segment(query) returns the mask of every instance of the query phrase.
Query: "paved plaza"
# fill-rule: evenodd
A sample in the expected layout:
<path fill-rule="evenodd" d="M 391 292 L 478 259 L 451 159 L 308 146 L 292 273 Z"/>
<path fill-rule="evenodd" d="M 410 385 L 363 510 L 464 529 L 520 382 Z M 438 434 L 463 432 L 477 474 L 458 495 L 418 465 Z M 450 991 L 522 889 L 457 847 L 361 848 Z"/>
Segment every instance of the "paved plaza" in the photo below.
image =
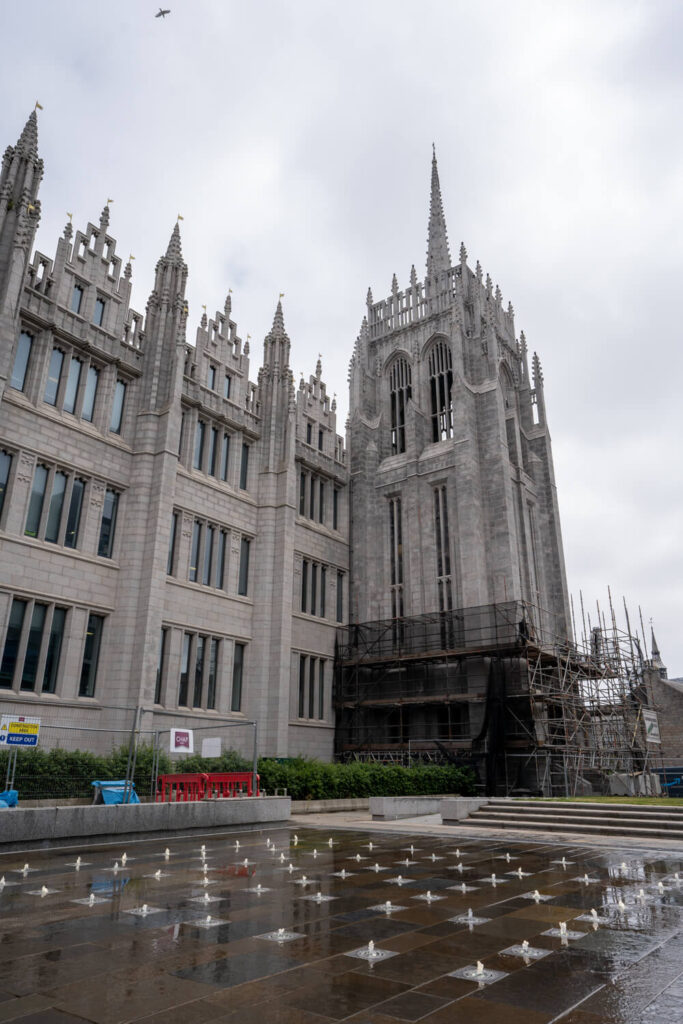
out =
<path fill-rule="evenodd" d="M 229 834 L 155 839 L 115 846 L 0 854 L 0 1021 L 40 1024 L 156 1022 L 167 1024 L 322 1024 L 337 1021 L 376 1024 L 421 1020 L 433 1024 L 672 1024 L 683 1019 L 683 860 L 675 850 L 646 853 L 581 846 L 415 834 L 415 830 L 316 829 L 299 825 Z"/>

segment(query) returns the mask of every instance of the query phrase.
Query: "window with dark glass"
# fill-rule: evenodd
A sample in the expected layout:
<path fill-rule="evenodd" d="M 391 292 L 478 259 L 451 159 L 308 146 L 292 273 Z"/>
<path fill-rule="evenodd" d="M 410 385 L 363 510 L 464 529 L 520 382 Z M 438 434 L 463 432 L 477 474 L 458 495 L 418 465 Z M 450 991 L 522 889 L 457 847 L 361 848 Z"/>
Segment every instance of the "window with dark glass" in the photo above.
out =
<path fill-rule="evenodd" d="M 9 478 L 12 462 L 12 456 L 6 451 L 0 450 L 0 517 L 2 514 L 8 486 Z"/>
<path fill-rule="evenodd" d="M 306 674 L 306 670 L 307 656 L 302 654 L 299 659 L 299 674 L 298 697 L 298 718 L 304 718 L 305 706 Z"/>
<path fill-rule="evenodd" d="M 207 372 L 207 385 L 210 390 L 215 390 L 216 380 L 216 368 L 213 364 L 209 364 Z"/>
<path fill-rule="evenodd" d="M 100 557 L 111 558 L 113 553 L 119 495 L 111 489 L 107 488 L 105 494 L 98 547 L 98 554 Z"/>
<path fill-rule="evenodd" d="M 211 638 L 210 643 L 207 684 L 207 709 L 211 710 L 215 710 L 216 706 L 216 693 L 217 671 L 219 640 L 215 638 Z"/>
<path fill-rule="evenodd" d="M 235 643 L 234 648 L 232 686 L 231 711 L 236 712 L 241 711 L 243 682 L 243 670 L 245 645 L 241 643 Z"/>
<path fill-rule="evenodd" d="M 163 627 L 160 632 L 160 638 L 156 674 L 154 700 L 155 705 L 161 703 L 162 682 L 165 663 L 165 654 L 166 650 L 168 629 Z"/>
<path fill-rule="evenodd" d="M 324 687 L 324 681 L 325 659 L 319 659 L 319 672 L 318 695 L 318 717 L 320 720 L 324 719 L 325 698 Z"/>
<path fill-rule="evenodd" d="M 28 601 L 15 598 L 12 602 L 2 659 L 0 663 L 0 688 L 11 689 L 15 672 L 25 614 Z"/>
<path fill-rule="evenodd" d="M 52 485 L 52 493 L 49 504 L 47 520 L 45 531 L 45 540 L 52 543 L 58 543 L 64 499 L 68 477 L 62 472 L 58 471 L 54 473 Z"/>
<path fill-rule="evenodd" d="M 215 587 L 222 590 L 224 586 L 225 566 L 225 560 L 227 540 L 227 532 L 220 530 L 218 536 L 218 544 L 216 562 Z"/>
<path fill-rule="evenodd" d="M 441 340 L 433 346 L 429 355 L 430 392 L 431 402 L 432 441 L 436 442 L 453 437 L 452 383 L 453 378 L 451 354 L 449 346 Z"/>
<path fill-rule="evenodd" d="M 322 451 L 323 449 L 323 431 L 319 429 L 318 434 L 318 450 Z"/>
<path fill-rule="evenodd" d="M 121 433 L 124 405 L 126 390 L 126 385 L 122 380 L 117 380 L 115 388 L 110 425 L 110 431 L 117 434 Z"/>
<path fill-rule="evenodd" d="M 224 399 L 229 399 L 231 392 L 231 379 L 230 375 L 226 374 L 224 378 L 224 386 L 223 393 Z"/>
<path fill-rule="evenodd" d="M 307 612 L 308 584 L 308 568 L 309 564 L 307 559 L 302 559 L 302 574 L 301 578 L 302 582 L 301 589 L 301 610 L 304 614 Z"/>
<path fill-rule="evenodd" d="M 314 718 L 315 712 L 315 700 L 316 678 L 316 664 L 317 660 L 314 656 L 309 659 L 309 683 L 308 718 L 310 719 Z"/>
<path fill-rule="evenodd" d="M 75 284 L 73 288 L 71 302 L 71 312 L 78 314 L 80 313 L 84 290 L 79 284 Z"/>
<path fill-rule="evenodd" d="M 72 483 L 72 487 L 64 541 L 64 546 L 72 549 L 77 547 L 83 500 L 85 489 L 85 482 L 79 478 L 75 478 Z"/>
<path fill-rule="evenodd" d="M 404 613 L 403 596 L 403 563 L 401 498 L 394 498 L 389 501 L 390 539 L 390 576 L 391 610 L 392 618 L 403 617 Z"/>
<path fill-rule="evenodd" d="M 319 523 L 324 523 L 325 503 L 325 484 L 323 480 L 319 480 L 318 517 Z"/>
<path fill-rule="evenodd" d="M 191 547 L 189 574 L 189 580 L 196 583 L 198 579 L 198 567 L 202 529 L 202 524 L 199 520 L 195 520 L 193 527 L 193 531 Z"/>
<path fill-rule="evenodd" d="M 94 325 L 98 326 L 102 326 L 105 309 L 105 301 L 98 297 L 95 302 L 93 320 Z"/>
<path fill-rule="evenodd" d="M 66 614 L 66 608 L 54 607 L 48 642 L 42 684 L 42 693 L 55 693 L 59 669 Z"/>
<path fill-rule="evenodd" d="M 91 422 L 93 418 L 97 389 L 99 375 L 99 371 L 93 366 L 89 366 L 86 376 L 86 380 L 81 415 L 82 419 Z"/>
<path fill-rule="evenodd" d="M 74 414 L 76 406 L 82 366 L 82 361 L 72 356 L 69 366 L 63 408 L 67 413 Z"/>
<path fill-rule="evenodd" d="M 452 611 L 453 605 L 449 530 L 448 517 L 447 494 L 445 486 L 434 489 L 434 508 L 437 561 L 437 583 L 439 611 Z"/>
<path fill-rule="evenodd" d="M 316 615 L 317 597 L 317 579 L 318 567 L 317 563 L 311 563 L 311 591 L 310 612 L 312 615 Z"/>
<path fill-rule="evenodd" d="M 189 679 L 189 665 L 191 638 L 191 634 L 184 632 L 181 660 L 181 667 L 178 702 L 178 706 L 187 706 Z"/>
<path fill-rule="evenodd" d="M 333 529 L 336 530 L 338 529 L 339 495 L 339 491 L 335 487 L 333 490 Z"/>
<path fill-rule="evenodd" d="M 240 554 L 239 574 L 238 581 L 238 594 L 242 596 L 246 596 L 248 592 L 249 562 L 250 558 L 250 539 L 242 537 L 241 541 Z"/>
<path fill-rule="evenodd" d="M 240 473 L 240 489 L 246 490 L 248 481 L 249 448 L 249 445 L 243 442 L 242 447 Z"/>
<path fill-rule="evenodd" d="M 28 634 L 20 687 L 23 690 L 31 691 L 35 689 L 40 654 L 47 610 L 47 605 L 34 603 Z"/>
<path fill-rule="evenodd" d="M 196 640 L 195 663 L 195 671 L 193 697 L 193 707 L 201 707 L 202 701 L 204 666 L 204 660 L 206 640 L 205 636 L 197 636 Z"/>
<path fill-rule="evenodd" d="M 309 502 L 309 518 L 313 520 L 315 519 L 315 507 L 316 503 L 315 499 L 316 495 L 316 480 L 313 476 L 310 481 Z"/>
<path fill-rule="evenodd" d="M 306 427 L 306 444 L 312 444 L 312 433 L 313 427 L 311 422 L 307 422 Z"/>
<path fill-rule="evenodd" d="M 19 338 L 12 373 L 10 380 L 10 386 L 14 389 L 23 392 L 25 387 L 29 360 L 33 341 L 33 337 L 25 331 L 22 331 Z"/>
<path fill-rule="evenodd" d="M 25 529 L 25 536 L 37 537 L 41 519 L 45 494 L 49 472 L 48 468 L 38 463 L 35 470 Z"/>
<path fill-rule="evenodd" d="M 53 348 L 48 369 L 48 376 L 44 396 L 44 401 L 52 406 L 56 406 L 60 381 L 64 357 L 64 353 L 59 348 Z"/>
<path fill-rule="evenodd" d="M 229 464 L 230 436 L 224 432 L 222 442 L 220 476 L 221 481 L 228 481 Z"/>
<path fill-rule="evenodd" d="M 104 620 L 102 616 L 90 614 L 88 620 L 78 696 L 93 697 L 95 692 L 96 680 L 103 625 Z"/>
<path fill-rule="evenodd" d="M 327 573 L 326 566 L 322 565 L 320 569 L 320 612 L 319 610 L 320 617 L 325 617 L 326 609 L 326 587 Z"/>
<path fill-rule="evenodd" d="M 344 574 L 338 571 L 337 576 L 336 605 L 336 618 L 337 622 L 342 623 L 344 618 L 343 613 L 343 596 Z"/>
<path fill-rule="evenodd" d="M 212 585 L 212 570 L 215 528 L 207 524 L 205 533 L 204 552 L 204 561 L 202 579 L 204 585 Z"/>
<path fill-rule="evenodd" d="M 218 441 L 219 433 L 216 428 L 211 428 L 209 439 L 208 465 L 207 470 L 208 474 L 212 476 L 216 476 L 217 470 L 218 448 Z"/>
<path fill-rule="evenodd" d="M 166 566 L 167 575 L 174 575 L 175 553 L 178 522 L 178 513 L 174 512 L 171 517 L 171 523 L 169 539 L 169 544 L 167 558 L 167 568 Z"/>
<path fill-rule="evenodd" d="M 301 471 L 300 476 L 299 515 L 305 515 L 306 509 L 306 488 L 307 474 L 303 471 Z"/>
<path fill-rule="evenodd" d="M 198 420 L 196 427 L 195 437 L 194 460 L 194 468 L 201 470 L 203 463 L 205 428 L 204 421 Z"/>
<path fill-rule="evenodd" d="M 399 358 L 393 364 L 389 372 L 390 395 L 391 449 L 393 454 L 405 452 L 405 421 L 407 404 L 412 395 L 411 382 L 411 366 L 405 358 Z"/>

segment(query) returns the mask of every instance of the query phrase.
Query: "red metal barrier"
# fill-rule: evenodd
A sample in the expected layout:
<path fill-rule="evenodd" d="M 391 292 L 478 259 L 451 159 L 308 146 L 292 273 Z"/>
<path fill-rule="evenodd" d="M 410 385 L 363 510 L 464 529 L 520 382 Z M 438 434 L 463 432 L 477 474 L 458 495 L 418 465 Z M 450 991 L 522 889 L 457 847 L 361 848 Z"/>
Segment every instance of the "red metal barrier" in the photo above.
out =
<path fill-rule="evenodd" d="M 180 802 L 197 801 L 206 798 L 229 798 L 244 793 L 248 796 L 253 796 L 253 777 L 251 773 L 198 773 L 194 774 L 170 774 L 158 776 L 156 802 Z M 260 796 L 260 778 L 257 774 L 256 796 Z"/>

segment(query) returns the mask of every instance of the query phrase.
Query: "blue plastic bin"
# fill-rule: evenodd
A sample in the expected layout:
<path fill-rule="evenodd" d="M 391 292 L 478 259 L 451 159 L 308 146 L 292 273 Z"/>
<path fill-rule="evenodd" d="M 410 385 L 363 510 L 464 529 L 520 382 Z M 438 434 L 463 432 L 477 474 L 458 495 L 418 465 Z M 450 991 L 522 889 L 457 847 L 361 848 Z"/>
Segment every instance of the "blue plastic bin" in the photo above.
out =
<path fill-rule="evenodd" d="M 97 780 L 90 783 L 95 789 L 95 794 L 93 803 L 102 803 L 110 805 L 124 803 L 125 780 Z M 129 788 L 127 803 L 132 804 L 140 804 L 139 798 L 135 791 L 134 783 L 130 783 Z"/>

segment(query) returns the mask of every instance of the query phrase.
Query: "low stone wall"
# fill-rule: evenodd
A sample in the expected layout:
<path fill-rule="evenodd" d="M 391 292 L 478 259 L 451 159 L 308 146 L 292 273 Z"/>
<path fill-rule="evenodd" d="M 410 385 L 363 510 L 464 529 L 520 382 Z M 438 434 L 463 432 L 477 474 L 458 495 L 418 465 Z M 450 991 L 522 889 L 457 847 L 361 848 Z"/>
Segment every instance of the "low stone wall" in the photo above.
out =
<path fill-rule="evenodd" d="M 0 811 L 0 843 L 159 831 L 214 828 L 287 821 L 290 817 L 291 801 L 289 797 L 253 797 L 178 803 L 154 803 L 130 805 L 65 806 L 38 808 L 17 808 Z"/>
<path fill-rule="evenodd" d="M 291 810 L 292 814 L 323 813 L 343 812 L 367 810 L 371 801 L 367 798 L 348 798 L 346 799 L 312 800 L 296 801 L 292 801 Z"/>
<path fill-rule="evenodd" d="M 464 797 L 446 797 L 441 800 L 440 809 L 443 825 L 453 825 L 458 824 L 465 819 L 474 811 L 485 805 L 489 802 L 488 798 Z"/>
<path fill-rule="evenodd" d="M 394 820 L 439 813 L 444 799 L 443 795 L 432 795 L 428 796 L 404 796 L 374 797 L 369 800 L 369 808 L 373 820 Z"/>

